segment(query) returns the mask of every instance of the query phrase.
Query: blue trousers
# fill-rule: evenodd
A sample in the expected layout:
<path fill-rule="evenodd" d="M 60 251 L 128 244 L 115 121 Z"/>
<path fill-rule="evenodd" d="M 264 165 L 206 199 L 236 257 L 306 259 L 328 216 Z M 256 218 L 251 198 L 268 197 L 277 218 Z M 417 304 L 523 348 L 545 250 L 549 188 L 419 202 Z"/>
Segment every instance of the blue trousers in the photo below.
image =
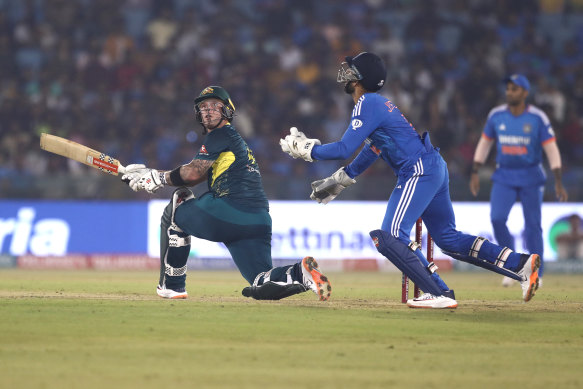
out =
<path fill-rule="evenodd" d="M 410 243 L 410 232 L 417 219 L 421 217 L 434 241 L 441 249 L 466 255 L 470 255 L 470 250 L 477 237 L 456 230 L 455 217 L 449 193 L 449 177 L 446 163 L 436 150 L 422 155 L 415 165 L 400 171 L 397 184 L 389 199 L 384 219 L 381 228 L 406 244 Z M 503 248 L 490 242 L 485 242 L 482 246 L 478 255 L 480 259 L 495 263 Z M 512 253 L 507 259 L 505 268 L 515 271 L 520 261 L 520 254 Z M 428 264 L 426 259 L 421 255 L 422 262 Z"/>
<path fill-rule="evenodd" d="M 507 226 L 507 221 L 511 209 L 517 200 L 521 201 L 522 205 L 525 225 L 524 230 L 524 239 L 529 253 L 536 253 L 540 255 L 542 261 L 544 247 L 541 221 L 542 219 L 542 205 L 544 190 L 544 186 L 515 187 L 496 182 L 494 182 L 492 188 L 490 201 L 491 211 L 490 215 L 495 238 L 500 245 L 515 249 L 515 244 L 514 239 Z M 540 266 L 539 275 L 543 275 L 543 261 Z"/>

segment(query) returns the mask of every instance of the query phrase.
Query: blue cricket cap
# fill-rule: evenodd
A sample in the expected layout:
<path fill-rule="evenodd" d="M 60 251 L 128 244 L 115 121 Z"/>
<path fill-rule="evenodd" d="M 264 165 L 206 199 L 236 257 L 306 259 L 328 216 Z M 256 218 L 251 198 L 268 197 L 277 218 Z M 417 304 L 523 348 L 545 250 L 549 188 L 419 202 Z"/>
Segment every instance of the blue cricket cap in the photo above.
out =
<path fill-rule="evenodd" d="M 513 74 L 503 79 L 503 82 L 506 83 L 510 82 L 516 85 L 521 87 L 527 91 L 530 91 L 530 84 L 528 80 L 525 75 L 519 74 Z"/>

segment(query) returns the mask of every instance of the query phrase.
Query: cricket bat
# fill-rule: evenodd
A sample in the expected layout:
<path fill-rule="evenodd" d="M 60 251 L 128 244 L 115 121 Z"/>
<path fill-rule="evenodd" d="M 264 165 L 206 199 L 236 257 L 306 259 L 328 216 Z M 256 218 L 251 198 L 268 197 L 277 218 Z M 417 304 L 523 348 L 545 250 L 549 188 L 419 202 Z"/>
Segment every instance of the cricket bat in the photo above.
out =
<path fill-rule="evenodd" d="M 40 139 L 40 148 L 52 153 L 66 157 L 84 164 L 95 168 L 112 175 L 116 175 L 125 173 L 125 167 L 116 159 L 101 152 L 92 149 L 88 147 L 67 139 L 45 133 L 42 133 Z"/>

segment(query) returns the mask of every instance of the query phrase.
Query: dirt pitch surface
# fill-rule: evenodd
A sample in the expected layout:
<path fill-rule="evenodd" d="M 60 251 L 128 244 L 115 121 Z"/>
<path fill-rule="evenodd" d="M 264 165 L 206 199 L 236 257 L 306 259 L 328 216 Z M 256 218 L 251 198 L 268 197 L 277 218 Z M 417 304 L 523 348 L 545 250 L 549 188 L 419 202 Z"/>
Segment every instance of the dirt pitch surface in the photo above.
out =
<path fill-rule="evenodd" d="M 6 269 L 0 271 L 0 388 L 149 388 L 172 387 L 219 388 L 255 388 L 263 386 L 286 388 L 385 388 L 389 387 L 460 388 L 544 387 L 583 388 L 583 376 L 580 372 L 583 350 L 583 275 L 546 274 L 543 286 L 530 303 L 522 303 L 520 286 L 503 288 L 500 277 L 485 272 L 444 274 L 444 278 L 456 292 L 459 308 L 451 310 L 413 310 L 400 303 L 400 275 L 393 273 L 331 273 L 332 297 L 329 302 L 319 302 L 311 292 L 280 301 L 255 301 L 240 296 L 245 283 L 239 273 L 223 271 L 188 273 L 188 300 L 163 300 L 154 295 L 157 275 L 150 272 L 57 271 L 29 271 Z"/>

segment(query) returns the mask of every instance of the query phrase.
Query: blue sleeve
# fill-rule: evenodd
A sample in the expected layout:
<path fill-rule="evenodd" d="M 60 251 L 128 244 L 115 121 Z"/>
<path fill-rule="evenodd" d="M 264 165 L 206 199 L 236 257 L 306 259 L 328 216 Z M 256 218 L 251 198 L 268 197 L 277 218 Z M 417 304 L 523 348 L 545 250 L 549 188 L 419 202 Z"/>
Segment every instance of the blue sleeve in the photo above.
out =
<path fill-rule="evenodd" d="M 545 114 L 545 117 L 541 118 L 539 123 L 540 123 L 539 127 L 541 143 L 545 144 L 551 141 L 555 140 L 555 134 L 550 122 L 546 116 Z"/>
<path fill-rule="evenodd" d="M 491 140 L 496 138 L 496 134 L 492 119 L 492 117 L 489 117 L 485 125 L 483 133 L 487 138 Z"/>
<path fill-rule="evenodd" d="M 359 131 L 353 130 L 349 127 L 340 141 L 323 145 L 315 145 L 312 151 L 312 158 L 318 160 L 333 160 L 346 159 L 352 155 L 362 143 L 369 134 L 363 134 Z"/>
<path fill-rule="evenodd" d="M 317 145 L 313 147 L 311 155 L 313 159 L 320 160 L 341 160 L 346 159 L 352 155 L 369 135 L 377 128 L 380 121 L 379 116 L 375 113 L 374 100 L 371 98 L 365 102 L 363 99 L 361 109 L 356 110 L 353 114 L 351 122 L 340 141 L 323 145 Z"/>
<path fill-rule="evenodd" d="M 353 178 L 361 174 L 377 160 L 379 155 L 371 145 L 367 143 L 353 161 L 344 168 L 349 177 Z"/>

